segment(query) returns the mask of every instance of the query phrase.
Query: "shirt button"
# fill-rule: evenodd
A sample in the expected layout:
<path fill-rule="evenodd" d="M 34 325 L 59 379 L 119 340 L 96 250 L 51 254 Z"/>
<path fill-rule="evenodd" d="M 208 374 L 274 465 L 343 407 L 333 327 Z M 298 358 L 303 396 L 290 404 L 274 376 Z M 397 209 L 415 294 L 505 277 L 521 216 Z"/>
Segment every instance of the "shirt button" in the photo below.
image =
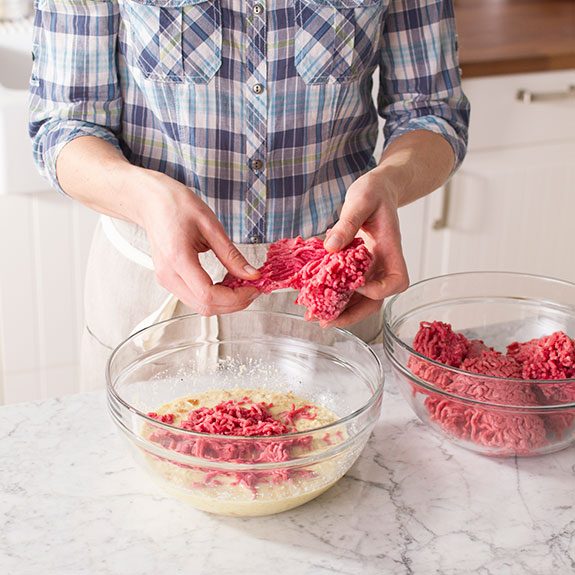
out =
<path fill-rule="evenodd" d="M 261 243 L 261 239 L 260 236 L 256 235 L 253 235 L 248 238 L 250 243 L 253 244 L 257 244 Z"/>
<path fill-rule="evenodd" d="M 253 12 L 255 15 L 259 15 L 263 13 L 264 9 L 262 5 L 258 3 L 259 4 L 255 4 L 253 8 Z"/>
<path fill-rule="evenodd" d="M 256 160 L 252 160 L 251 165 L 252 169 L 258 171 L 262 169 L 264 164 L 263 165 L 263 161 L 260 159 L 254 159 Z"/>
<path fill-rule="evenodd" d="M 258 83 L 253 86 L 253 91 L 254 93 L 259 95 L 260 94 L 264 91 L 264 89 L 263 85 Z"/>

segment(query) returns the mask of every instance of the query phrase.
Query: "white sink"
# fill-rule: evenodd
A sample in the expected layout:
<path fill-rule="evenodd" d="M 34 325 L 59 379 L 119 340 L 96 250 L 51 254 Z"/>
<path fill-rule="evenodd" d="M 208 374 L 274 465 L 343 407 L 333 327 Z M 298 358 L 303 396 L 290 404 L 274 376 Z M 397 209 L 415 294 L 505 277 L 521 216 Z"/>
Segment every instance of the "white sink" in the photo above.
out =
<path fill-rule="evenodd" d="M 32 25 L 30 21 L 0 24 L 0 195 L 38 192 L 48 190 L 50 186 L 38 173 L 32 159 L 32 147 L 28 134 L 28 86 L 32 63 L 31 53 L 32 49 Z"/>

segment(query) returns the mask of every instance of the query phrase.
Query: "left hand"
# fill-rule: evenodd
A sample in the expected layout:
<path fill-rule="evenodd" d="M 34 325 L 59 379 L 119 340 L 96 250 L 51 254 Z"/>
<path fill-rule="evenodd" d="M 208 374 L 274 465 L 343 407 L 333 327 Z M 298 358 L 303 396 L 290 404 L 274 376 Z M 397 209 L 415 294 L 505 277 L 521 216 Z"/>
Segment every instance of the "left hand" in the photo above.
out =
<path fill-rule="evenodd" d="M 355 292 L 347 307 L 337 319 L 330 322 L 319 322 L 324 327 L 342 327 L 357 323 L 380 309 L 385 297 L 405 290 L 409 284 L 408 272 L 402 250 L 398 211 L 398 194 L 386 179 L 385 174 L 375 169 L 357 179 L 348 189 L 339 220 L 326 235 L 325 246 L 328 251 L 335 252 L 344 248 L 357 236 L 362 237 L 367 247 L 375 258 L 366 284 Z"/>

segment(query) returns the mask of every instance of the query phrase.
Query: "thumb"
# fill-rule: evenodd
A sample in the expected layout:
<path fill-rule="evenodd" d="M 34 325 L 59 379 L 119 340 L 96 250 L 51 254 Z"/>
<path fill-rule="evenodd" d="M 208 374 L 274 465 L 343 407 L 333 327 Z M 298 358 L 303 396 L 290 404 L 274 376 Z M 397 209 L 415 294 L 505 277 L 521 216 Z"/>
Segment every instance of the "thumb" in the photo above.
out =
<path fill-rule="evenodd" d="M 230 273 L 238 278 L 248 280 L 254 280 L 260 277 L 259 271 L 252 266 L 241 253 L 232 241 L 228 238 L 223 229 L 213 230 L 209 242 L 212 249 L 217 257 Z"/>
<path fill-rule="evenodd" d="M 324 245 L 325 249 L 331 252 L 336 252 L 346 247 L 354 238 L 370 214 L 368 206 L 359 200 L 354 198 L 348 198 L 344 203 L 339 220 L 328 233 Z"/>

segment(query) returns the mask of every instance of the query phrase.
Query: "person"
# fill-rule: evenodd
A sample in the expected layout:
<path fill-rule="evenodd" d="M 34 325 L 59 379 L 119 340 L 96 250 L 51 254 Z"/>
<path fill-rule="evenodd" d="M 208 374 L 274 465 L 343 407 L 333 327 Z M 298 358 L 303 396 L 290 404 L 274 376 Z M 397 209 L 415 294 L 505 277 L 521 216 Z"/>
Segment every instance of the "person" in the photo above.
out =
<path fill-rule="evenodd" d="M 408 287 L 409 280 L 401 246 L 398 208 L 438 189 L 458 167 L 466 152 L 469 104 L 462 91 L 452 0 L 126 0 L 36 0 L 29 128 L 38 167 L 55 188 L 105 216 L 95 233 L 87 268 L 82 369 L 86 388 L 99 386 L 109 353 L 145 316 L 154 319 L 192 311 L 209 317 L 253 307 L 267 310 L 294 311 L 293 292 L 260 297 L 254 288 L 229 289 L 218 283 L 228 271 L 243 279 L 255 279 L 269 243 L 284 237 L 325 237 L 326 250 L 338 251 L 360 234 L 375 258 L 370 278 L 333 325 L 347 327 L 369 342 L 381 333 L 383 299 Z M 379 163 L 373 157 L 378 132 L 378 112 L 385 120 L 385 148 Z M 372 75 L 379 68 L 377 107 L 372 96 Z"/>

